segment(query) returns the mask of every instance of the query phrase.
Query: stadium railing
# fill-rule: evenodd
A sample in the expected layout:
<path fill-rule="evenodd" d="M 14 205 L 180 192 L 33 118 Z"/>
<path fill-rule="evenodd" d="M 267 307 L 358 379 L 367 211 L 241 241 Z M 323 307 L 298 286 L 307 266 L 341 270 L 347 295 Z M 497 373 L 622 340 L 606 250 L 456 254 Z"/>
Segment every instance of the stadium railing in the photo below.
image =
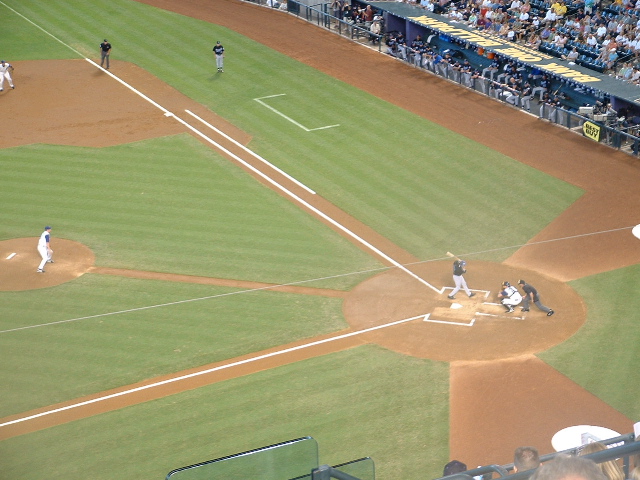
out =
<path fill-rule="evenodd" d="M 609 439 L 600 441 L 600 443 L 611 446 L 605 450 L 583 456 L 592 460 L 597 463 L 601 463 L 606 461 L 622 459 L 624 467 L 624 472 L 627 479 L 629 474 L 630 461 L 629 460 L 631 456 L 640 453 L 640 441 L 635 441 L 635 435 L 632 433 Z M 453 475 L 442 477 L 435 480 L 460 480 L 461 476 L 475 478 L 480 477 L 484 480 L 489 480 L 495 478 L 502 480 L 527 480 L 535 471 L 535 469 L 516 473 L 509 473 L 514 471 L 514 465 L 513 463 L 501 466 L 495 465 L 483 466 Z M 540 461 L 544 463 L 554 459 L 557 455 L 578 455 L 583 447 L 582 445 L 574 448 L 569 449 L 540 456 Z"/>
<path fill-rule="evenodd" d="M 564 108 L 541 105 L 532 96 L 531 103 L 531 113 L 574 132 L 589 137 L 593 140 L 631 155 L 638 156 L 640 151 L 640 125 L 629 127 L 623 123 L 600 120 L 590 117 L 583 116 L 576 112 Z M 385 35 L 375 35 L 370 32 L 367 25 L 361 23 L 355 24 L 336 18 L 329 13 L 328 2 L 322 2 L 309 5 L 302 1 L 292 0 L 286 0 L 286 3 L 278 3 L 278 8 L 312 23 L 352 40 L 370 44 L 369 46 L 382 52 L 385 39 Z M 419 68 L 459 84 L 464 87 L 519 109 L 523 106 L 520 98 L 515 104 L 506 99 L 515 100 L 507 95 L 493 95 L 496 89 L 492 87 L 492 82 L 485 78 L 477 79 L 467 82 L 467 77 L 447 69 L 419 67 L 416 66 L 410 54 L 405 58 L 395 57 Z M 276 8 L 272 0 L 244 0 L 255 3 Z M 594 134 L 585 133 L 585 123 L 589 126 L 588 132 L 598 132 Z M 508 92 L 508 88 L 502 88 L 503 92 Z"/>
<path fill-rule="evenodd" d="M 319 465 L 318 446 L 316 440 L 311 437 L 307 436 L 254 449 L 206 461 L 172 470 L 166 476 L 166 480 L 197 480 L 217 478 L 234 479 L 285 480 L 375 480 L 375 466 L 372 458 L 366 457 L 332 466 L 326 465 Z"/>

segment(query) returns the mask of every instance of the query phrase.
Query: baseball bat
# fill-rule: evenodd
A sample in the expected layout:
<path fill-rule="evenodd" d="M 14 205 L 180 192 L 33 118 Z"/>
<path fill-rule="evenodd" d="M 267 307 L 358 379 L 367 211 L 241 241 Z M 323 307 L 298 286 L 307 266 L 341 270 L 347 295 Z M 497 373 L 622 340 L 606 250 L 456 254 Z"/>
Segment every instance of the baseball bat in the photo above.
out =
<path fill-rule="evenodd" d="M 457 257 L 457 256 L 452 253 L 448 251 L 446 253 L 447 256 L 457 259 L 455 260 L 459 260 L 461 259 Z"/>

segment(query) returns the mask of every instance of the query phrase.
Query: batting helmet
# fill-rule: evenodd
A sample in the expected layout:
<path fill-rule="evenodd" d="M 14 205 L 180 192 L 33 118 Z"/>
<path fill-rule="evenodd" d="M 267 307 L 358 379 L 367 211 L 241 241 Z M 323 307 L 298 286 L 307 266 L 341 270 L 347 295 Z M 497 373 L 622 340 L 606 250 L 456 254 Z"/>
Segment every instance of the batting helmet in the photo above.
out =
<path fill-rule="evenodd" d="M 510 285 L 511 284 L 507 281 L 504 281 L 503 284 L 503 286 L 509 287 Z"/>

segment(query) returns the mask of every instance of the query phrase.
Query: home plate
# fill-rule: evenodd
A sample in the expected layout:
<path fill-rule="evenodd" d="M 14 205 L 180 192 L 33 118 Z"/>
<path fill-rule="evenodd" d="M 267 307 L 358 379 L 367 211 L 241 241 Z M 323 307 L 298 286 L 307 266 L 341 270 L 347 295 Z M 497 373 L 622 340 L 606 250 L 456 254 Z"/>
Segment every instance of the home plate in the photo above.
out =
<path fill-rule="evenodd" d="M 458 309 L 463 308 L 463 305 L 462 305 L 458 303 L 452 303 L 450 307 L 452 309 Z"/>

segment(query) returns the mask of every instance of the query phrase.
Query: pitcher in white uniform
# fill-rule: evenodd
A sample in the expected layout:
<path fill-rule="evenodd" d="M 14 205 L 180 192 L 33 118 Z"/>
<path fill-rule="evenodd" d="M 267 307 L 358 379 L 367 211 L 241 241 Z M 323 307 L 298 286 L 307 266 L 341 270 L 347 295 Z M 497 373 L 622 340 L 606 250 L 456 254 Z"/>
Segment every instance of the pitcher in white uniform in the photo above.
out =
<path fill-rule="evenodd" d="M 46 226 L 38 241 L 37 249 L 42 259 L 38 267 L 37 273 L 45 273 L 44 267 L 46 263 L 53 263 L 52 254 L 53 256 L 53 251 L 50 247 L 50 236 L 51 228 L 50 226 Z"/>
<path fill-rule="evenodd" d="M 4 83 L 6 79 L 12 89 L 14 89 L 14 85 L 12 80 L 11 73 L 14 69 L 12 65 L 4 60 L 0 60 L 0 91 L 3 91 Z"/>

